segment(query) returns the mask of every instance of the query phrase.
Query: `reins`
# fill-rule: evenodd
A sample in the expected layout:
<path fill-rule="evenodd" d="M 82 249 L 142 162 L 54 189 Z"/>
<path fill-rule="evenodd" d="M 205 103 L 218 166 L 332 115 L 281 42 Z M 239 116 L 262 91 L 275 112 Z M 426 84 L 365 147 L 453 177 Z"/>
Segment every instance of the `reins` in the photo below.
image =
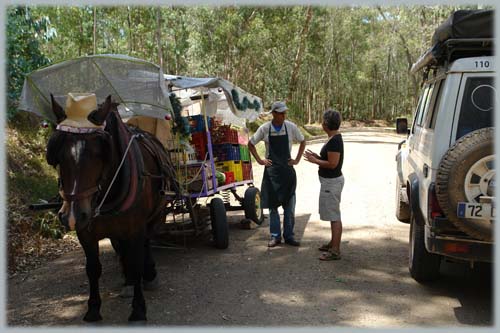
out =
<path fill-rule="evenodd" d="M 140 136 L 140 134 L 135 134 L 133 135 L 132 135 L 126 148 L 120 163 L 112 179 L 100 203 L 96 208 L 95 211 L 94 218 L 100 215 L 100 210 L 104 203 L 109 193 L 111 188 L 115 181 L 123 165 L 133 141 L 135 140 L 135 138 Z"/>

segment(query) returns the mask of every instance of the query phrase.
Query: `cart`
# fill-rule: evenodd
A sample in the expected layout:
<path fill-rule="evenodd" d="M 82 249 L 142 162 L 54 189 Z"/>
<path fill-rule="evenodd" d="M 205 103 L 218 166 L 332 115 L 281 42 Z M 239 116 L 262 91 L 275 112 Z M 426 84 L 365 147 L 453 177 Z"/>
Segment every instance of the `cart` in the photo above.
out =
<path fill-rule="evenodd" d="M 226 211 L 244 210 L 245 218 L 242 223 L 254 222 L 259 225 L 265 220 L 260 202 L 260 191 L 254 184 L 252 165 L 248 148 L 248 131 L 245 121 L 256 119 L 262 109 L 260 98 L 251 95 L 225 80 L 217 78 L 199 78 L 165 75 L 165 79 L 170 91 L 179 99 L 182 110 L 176 117 L 183 117 L 184 124 L 189 123 L 189 144 L 179 139 L 179 135 L 169 137 L 166 145 L 173 157 L 179 187 L 181 191 L 165 193 L 168 199 L 166 222 L 157 228 L 156 233 L 159 237 L 180 235 L 199 236 L 211 227 L 215 248 L 226 249 L 229 243 L 229 231 Z M 237 189 L 246 187 L 243 195 L 238 194 Z"/>
<path fill-rule="evenodd" d="M 233 134 L 227 144 L 244 147 L 249 135 L 245 128 L 246 121 L 256 120 L 263 109 L 261 99 L 244 91 L 230 82 L 219 78 L 199 78 L 165 75 L 158 66 L 146 61 L 128 56 L 108 54 L 82 57 L 66 61 L 34 71 L 26 77 L 20 102 L 20 109 L 37 114 L 50 122 L 55 123 L 55 117 L 51 111 L 50 94 L 63 106 L 67 93 L 76 91 L 94 92 L 100 102 L 110 93 L 119 104 L 118 109 L 123 120 L 140 127 L 156 135 L 170 153 L 174 162 L 177 186 L 165 189 L 164 194 L 168 198 L 166 222 L 154 230 L 159 238 L 178 235 L 197 236 L 211 229 L 216 248 L 227 248 L 229 241 L 226 211 L 244 210 L 246 220 L 261 224 L 264 218 L 260 200 L 260 192 L 254 185 L 251 163 L 248 152 L 245 161 L 233 158 L 224 161 L 220 153 L 220 137 L 213 124 L 225 129 L 228 135 Z M 61 200 L 31 205 L 32 210 L 57 209 L 61 204 Z M 226 181 L 218 181 L 217 176 L 221 174 L 220 168 L 225 168 Z M 237 188 L 247 187 L 243 195 L 238 195 Z M 240 127 L 240 135 L 234 136 L 234 126 Z M 179 110 L 172 106 L 171 101 L 180 103 Z M 184 134 L 179 128 L 189 129 Z M 232 204 L 230 199 L 231 193 L 235 199 Z M 246 170 L 243 174 L 243 162 Z"/>

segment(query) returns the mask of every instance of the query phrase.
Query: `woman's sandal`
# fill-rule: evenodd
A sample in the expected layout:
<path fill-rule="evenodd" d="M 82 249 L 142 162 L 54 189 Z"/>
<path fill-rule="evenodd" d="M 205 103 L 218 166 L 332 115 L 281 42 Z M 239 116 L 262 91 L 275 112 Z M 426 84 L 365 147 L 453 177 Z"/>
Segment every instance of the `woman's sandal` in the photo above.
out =
<path fill-rule="evenodd" d="M 317 249 L 320 251 L 325 251 L 325 252 L 330 250 L 331 248 L 331 247 L 330 243 L 325 243 L 327 244 L 324 244 Z"/>
<path fill-rule="evenodd" d="M 340 260 L 341 258 L 341 257 L 340 253 L 336 253 L 331 251 L 326 251 L 328 252 L 323 252 L 319 258 L 319 260 L 325 261 Z"/>

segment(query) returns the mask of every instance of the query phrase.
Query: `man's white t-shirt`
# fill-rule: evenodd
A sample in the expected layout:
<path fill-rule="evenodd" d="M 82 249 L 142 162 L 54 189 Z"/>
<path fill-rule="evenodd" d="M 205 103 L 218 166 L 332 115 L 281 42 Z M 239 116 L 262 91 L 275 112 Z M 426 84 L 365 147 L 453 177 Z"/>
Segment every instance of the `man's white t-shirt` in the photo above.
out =
<path fill-rule="evenodd" d="M 291 151 L 293 142 L 300 142 L 304 141 L 304 137 L 297 126 L 297 125 L 290 121 L 285 120 L 279 132 L 276 131 L 272 125 L 271 127 L 271 121 L 265 123 L 261 125 L 250 139 L 250 142 L 255 145 L 262 140 L 265 142 L 265 148 L 266 150 L 265 154 L 266 158 L 269 158 L 269 129 L 271 128 L 270 136 L 274 136 L 285 135 L 288 131 L 288 137 L 289 149 L 291 153 Z M 286 131 L 284 130 L 286 125 Z"/>

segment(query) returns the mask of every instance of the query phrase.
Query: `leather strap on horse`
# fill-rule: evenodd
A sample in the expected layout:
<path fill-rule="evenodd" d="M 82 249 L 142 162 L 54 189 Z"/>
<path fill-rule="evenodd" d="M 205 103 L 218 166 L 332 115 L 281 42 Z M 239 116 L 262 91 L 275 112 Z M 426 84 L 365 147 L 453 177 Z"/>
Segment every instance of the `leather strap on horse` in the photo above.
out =
<path fill-rule="evenodd" d="M 94 186 L 82 192 L 81 192 L 74 194 L 69 194 L 60 190 L 60 195 L 64 201 L 74 201 L 83 199 L 92 196 L 92 195 L 100 190 L 99 186 Z"/>
<path fill-rule="evenodd" d="M 108 118 L 109 130 L 114 139 L 115 147 L 118 151 L 118 156 L 121 156 L 120 164 L 115 172 L 114 179 L 119 178 L 121 187 L 115 191 L 124 195 L 119 195 L 119 200 L 110 203 L 106 202 L 107 193 L 102 199 L 99 206 L 96 210 L 96 214 L 122 213 L 132 208 L 139 198 L 143 180 L 141 176 L 144 166 L 141 152 L 137 142 L 132 134 L 123 123 L 116 110 L 113 110 Z M 114 183 L 113 179 L 105 192 L 109 192 Z"/>

